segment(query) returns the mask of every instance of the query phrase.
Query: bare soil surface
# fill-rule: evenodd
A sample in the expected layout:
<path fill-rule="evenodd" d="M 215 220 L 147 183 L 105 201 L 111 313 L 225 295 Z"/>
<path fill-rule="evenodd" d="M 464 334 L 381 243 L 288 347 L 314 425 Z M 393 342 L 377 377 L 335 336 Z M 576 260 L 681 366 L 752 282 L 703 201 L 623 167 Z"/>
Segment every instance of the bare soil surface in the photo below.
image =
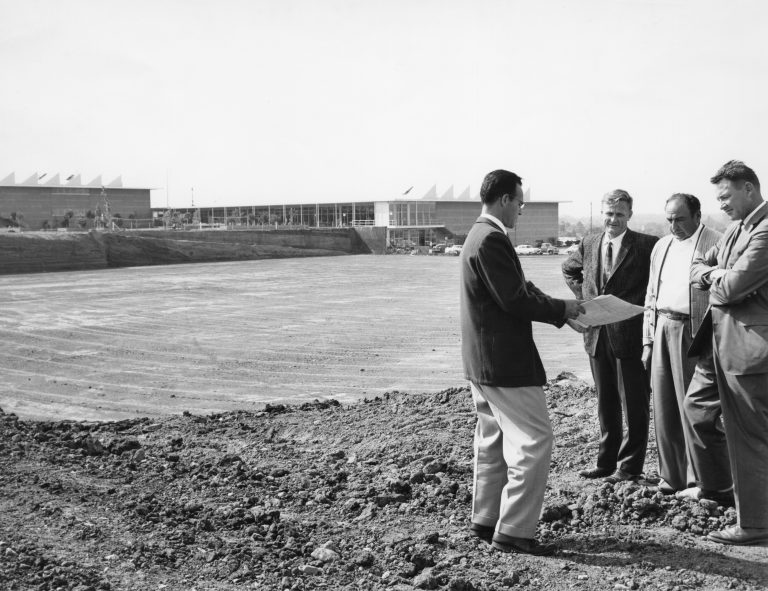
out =
<path fill-rule="evenodd" d="M 337 257 L 320 259 L 141 268 L 7 277 L 0 287 L 0 368 L 0 590 L 383 589 L 489 590 L 494 589 L 764 589 L 768 583 L 768 547 L 728 548 L 705 541 L 705 533 L 735 522 L 734 509 L 665 497 L 650 487 L 579 480 L 577 471 L 594 463 L 598 441 L 594 390 L 579 379 L 588 369 L 578 334 L 537 324 L 536 338 L 549 374 L 582 368 L 549 384 L 547 396 L 557 440 L 538 537 L 557 543 L 558 555 L 548 558 L 500 554 L 467 533 L 472 483 L 473 408 L 460 371 L 456 258 L 444 257 Z M 523 260 L 528 277 L 549 293 L 566 296 L 556 256 Z M 651 480 L 658 464 L 652 442 L 646 468 Z"/>
<path fill-rule="evenodd" d="M 574 473 L 593 462 L 598 442 L 593 389 L 573 379 L 562 379 L 546 389 L 557 442 L 538 537 L 558 544 L 558 554 L 549 558 L 500 553 L 468 534 L 472 471 L 472 434 L 475 421 L 468 390 L 457 387 L 432 394 L 394 393 L 347 406 L 334 401 L 304 403 L 299 406 L 269 405 L 261 411 L 135 419 L 110 422 L 31 422 L 0 413 L 0 580 L 2 589 L 133 590 L 158 589 L 445 589 L 449 590 L 536 589 L 647 589 L 682 590 L 763 589 L 768 582 L 768 548 L 724 547 L 704 540 L 704 533 L 735 522 L 734 509 L 666 497 L 647 486 L 582 481 Z M 652 448 L 648 468 L 656 466 Z"/>
<path fill-rule="evenodd" d="M 332 397 L 345 402 L 378 395 L 388 391 L 432 392 L 462 384 L 458 289 L 458 257 L 362 255 L 131 268 L 7 276 L 0 283 L 0 406 L 22 418 L 110 420 L 190 412 L 201 413 L 260 409 L 264 404 Z M 580 335 L 571 330 L 536 323 L 536 338 L 549 375 L 567 369 L 585 378 L 589 371 Z M 570 296 L 560 273 L 561 257 L 528 257 L 522 261 L 530 278 L 549 293 Z"/>

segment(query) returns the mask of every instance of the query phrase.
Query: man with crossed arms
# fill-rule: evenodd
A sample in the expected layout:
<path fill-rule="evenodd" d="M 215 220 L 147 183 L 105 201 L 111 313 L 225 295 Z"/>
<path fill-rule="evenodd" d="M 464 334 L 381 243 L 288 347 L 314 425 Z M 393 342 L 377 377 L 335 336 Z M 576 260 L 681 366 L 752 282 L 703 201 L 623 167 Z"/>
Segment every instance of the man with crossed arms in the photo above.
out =
<path fill-rule="evenodd" d="M 701 224 L 700 202 L 694 195 L 677 193 L 666 199 L 665 213 L 671 233 L 657 241 L 652 252 L 643 326 L 643 346 L 642 361 L 651 378 L 655 429 L 661 479 L 657 488 L 664 494 L 679 492 L 681 497 L 709 498 L 728 505 L 733 503 L 732 486 L 725 439 L 720 419 L 720 406 L 710 346 L 705 347 L 699 359 L 688 356 L 688 351 L 708 308 L 709 293 L 691 285 L 689 279 L 693 256 L 701 256 L 717 243 L 722 234 Z M 691 455 L 697 455 L 702 473 L 697 475 Z"/>
<path fill-rule="evenodd" d="M 703 256 L 695 258 L 691 270 L 690 281 L 708 288 L 713 338 L 713 356 L 734 485 L 737 519 L 737 524 L 723 530 L 709 533 L 708 538 L 718 543 L 744 545 L 768 542 L 768 207 L 762 197 L 758 178 L 754 171 L 742 162 L 732 160 L 722 166 L 710 181 L 717 186 L 717 198 L 721 209 L 735 222 L 729 226 L 721 240 Z"/>

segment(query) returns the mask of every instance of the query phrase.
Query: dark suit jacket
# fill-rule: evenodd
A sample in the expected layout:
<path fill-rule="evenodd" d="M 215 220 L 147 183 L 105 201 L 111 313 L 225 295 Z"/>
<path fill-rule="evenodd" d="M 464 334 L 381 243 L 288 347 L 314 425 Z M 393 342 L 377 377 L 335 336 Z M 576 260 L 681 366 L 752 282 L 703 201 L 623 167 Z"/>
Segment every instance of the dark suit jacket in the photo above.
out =
<path fill-rule="evenodd" d="M 577 250 L 563 263 L 562 268 L 566 283 L 578 299 L 590 300 L 601 294 L 611 294 L 630 303 L 643 306 L 649 277 L 650 256 L 657 237 L 632 231 L 628 229 L 622 241 L 621 247 L 614 261 L 613 270 L 605 285 L 600 286 L 601 268 L 601 257 L 600 248 L 604 233 L 588 235 L 584 237 Z M 643 316 L 639 315 L 630 319 L 603 327 L 615 356 L 619 358 L 640 358 L 642 353 L 642 336 Z M 600 328 L 590 328 L 584 333 L 585 349 L 590 356 L 594 357 Z"/>
<path fill-rule="evenodd" d="M 734 237 L 739 227 L 739 223 L 732 224 L 718 243 L 701 257 L 695 258 L 691 270 L 691 283 L 709 286 L 712 324 L 714 332 L 714 340 L 721 366 L 726 372 L 741 375 L 768 373 L 768 205 L 764 207 L 740 233 L 734 242 Z M 713 266 L 728 271 L 724 277 L 710 281 L 708 275 Z"/>
<path fill-rule="evenodd" d="M 487 218 L 480 217 L 470 230 L 461 252 L 461 307 L 462 355 L 466 378 L 477 384 L 506 387 L 542 386 L 546 381 L 544 369 L 532 337 L 532 321 L 546 322 L 560 326 L 564 323 L 565 303 L 561 300 L 550 298 L 525 279 L 519 260 L 506 233 Z"/>

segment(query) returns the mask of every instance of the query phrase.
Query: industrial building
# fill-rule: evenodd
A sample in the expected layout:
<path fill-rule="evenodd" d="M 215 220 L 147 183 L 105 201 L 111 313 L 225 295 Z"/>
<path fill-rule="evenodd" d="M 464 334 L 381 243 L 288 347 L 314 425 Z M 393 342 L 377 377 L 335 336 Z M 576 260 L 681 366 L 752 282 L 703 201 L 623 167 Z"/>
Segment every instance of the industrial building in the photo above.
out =
<path fill-rule="evenodd" d="M 452 188 L 439 197 L 435 186 L 421 198 L 402 197 L 390 200 L 367 200 L 330 203 L 315 203 L 176 208 L 151 208 L 150 189 L 123 187 L 121 177 L 104 184 L 100 176 L 87 183 L 82 182 L 80 175 L 71 175 L 62 181 L 58 173 L 50 178 L 36 173 L 22 182 L 17 182 L 13 173 L 0 181 L 0 227 L 17 227 L 23 230 L 87 230 L 95 228 L 136 229 L 161 226 L 235 229 L 250 228 L 338 228 L 367 226 L 386 229 L 385 238 L 386 246 L 426 246 L 439 242 L 462 242 L 481 211 L 480 197 L 470 198 L 469 188 L 455 197 Z M 558 231 L 558 201 L 531 201 L 527 199 L 520 227 L 509 232 L 514 245 L 541 242 L 556 242 Z"/>
<path fill-rule="evenodd" d="M 108 225 L 124 228 L 150 227 L 152 216 L 149 188 L 135 188 L 123 187 L 121 176 L 105 184 L 99 176 L 87 183 L 83 183 L 79 174 L 70 175 L 62 181 L 59 174 L 52 176 L 34 174 L 22 182 L 16 182 L 14 172 L 0 181 L 0 227 L 10 227 L 25 230 L 85 230 Z"/>
<path fill-rule="evenodd" d="M 425 199 L 401 199 L 385 201 L 356 201 L 329 203 L 282 204 L 210 208 L 206 207 L 173 209 L 173 215 L 180 225 L 198 224 L 202 227 L 218 227 L 235 229 L 239 227 L 290 227 L 329 228 L 371 226 L 386 228 L 386 242 L 388 246 L 424 246 L 444 241 L 462 242 L 480 213 L 481 205 L 479 199 Z M 514 245 L 544 241 L 556 243 L 558 231 L 559 202 L 554 201 L 527 201 L 523 212 L 520 227 L 509 232 Z M 154 214 L 158 220 L 168 215 L 165 209 L 155 209 Z"/>

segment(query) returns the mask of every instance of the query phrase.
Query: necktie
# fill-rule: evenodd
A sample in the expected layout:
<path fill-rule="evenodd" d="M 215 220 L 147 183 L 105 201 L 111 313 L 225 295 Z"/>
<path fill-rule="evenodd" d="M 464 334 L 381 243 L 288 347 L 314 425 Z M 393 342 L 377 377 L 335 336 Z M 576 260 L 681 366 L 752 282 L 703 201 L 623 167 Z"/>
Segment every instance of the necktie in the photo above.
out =
<path fill-rule="evenodd" d="M 606 249 L 604 264 L 603 269 L 603 286 L 607 283 L 613 265 L 612 250 L 612 242 L 608 241 Z"/>

